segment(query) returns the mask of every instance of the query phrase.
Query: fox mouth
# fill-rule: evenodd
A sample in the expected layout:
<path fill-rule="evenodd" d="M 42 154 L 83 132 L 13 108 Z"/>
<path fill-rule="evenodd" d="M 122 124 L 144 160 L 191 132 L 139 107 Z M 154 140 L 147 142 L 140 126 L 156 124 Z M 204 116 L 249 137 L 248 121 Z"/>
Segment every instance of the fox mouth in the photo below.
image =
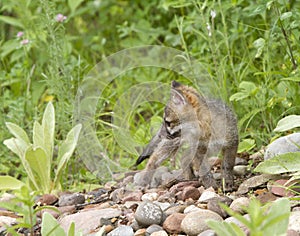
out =
<path fill-rule="evenodd" d="M 181 136 L 181 130 L 179 130 L 173 133 L 174 134 L 168 133 L 166 137 L 168 139 L 174 139 Z"/>

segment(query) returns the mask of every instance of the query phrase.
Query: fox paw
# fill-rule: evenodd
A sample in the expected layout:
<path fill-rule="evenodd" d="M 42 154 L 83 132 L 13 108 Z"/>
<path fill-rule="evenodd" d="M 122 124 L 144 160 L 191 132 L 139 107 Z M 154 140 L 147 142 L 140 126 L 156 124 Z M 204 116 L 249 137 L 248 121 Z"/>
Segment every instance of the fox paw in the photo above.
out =
<path fill-rule="evenodd" d="M 202 177 L 202 184 L 205 188 L 214 187 L 212 188 L 217 189 L 217 184 L 215 180 L 212 175 L 213 174 L 209 174 L 207 175 Z"/>

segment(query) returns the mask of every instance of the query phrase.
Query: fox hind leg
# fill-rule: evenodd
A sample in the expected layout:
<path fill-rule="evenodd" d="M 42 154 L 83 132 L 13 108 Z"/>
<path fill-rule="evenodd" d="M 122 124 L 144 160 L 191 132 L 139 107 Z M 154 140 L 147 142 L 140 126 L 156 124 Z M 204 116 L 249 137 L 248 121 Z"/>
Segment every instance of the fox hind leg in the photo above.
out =
<path fill-rule="evenodd" d="M 223 155 L 222 170 L 222 177 L 224 178 L 226 186 L 225 184 L 225 186 L 227 190 L 228 190 L 232 189 L 234 181 L 233 168 L 235 164 L 235 158 L 237 151 L 237 145 L 232 145 L 234 146 L 224 147 L 222 150 Z"/>

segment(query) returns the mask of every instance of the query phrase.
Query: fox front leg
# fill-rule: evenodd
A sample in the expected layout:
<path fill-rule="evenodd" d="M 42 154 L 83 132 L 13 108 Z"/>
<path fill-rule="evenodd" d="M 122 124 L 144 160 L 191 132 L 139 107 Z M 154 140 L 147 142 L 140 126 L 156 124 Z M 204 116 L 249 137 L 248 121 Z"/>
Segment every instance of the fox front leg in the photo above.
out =
<path fill-rule="evenodd" d="M 173 157 L 177 151 L 179 146 L 180 140 L 179 138 L 170 139 L 164 138 L 159 143 L 154 149 L 146 166 L 146 170 L 151 170 L 155 169 L 161 165 L 161 163 L 169 157 Z"/>

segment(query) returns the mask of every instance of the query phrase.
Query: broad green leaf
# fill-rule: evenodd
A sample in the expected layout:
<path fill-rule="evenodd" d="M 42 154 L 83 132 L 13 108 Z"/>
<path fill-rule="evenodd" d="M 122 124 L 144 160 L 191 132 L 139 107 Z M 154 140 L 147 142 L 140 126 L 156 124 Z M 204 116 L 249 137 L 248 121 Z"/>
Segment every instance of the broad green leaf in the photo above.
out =
<path fill-rule="evenodd" d="M 229 100 L 232 101 L 237 101 L 242 100 L 248 97 L 249 95 L 249 94 L 242 92 L 238 92 L 234 94 L 231 96 L 230 96 Z"/>
<path fill-rule="evenodd" d="M 73 14 L 77 8 L 84 0 L 68 0 L 68 4 L 70 9 L 71 9 L 71 13 Z"/>
<path fill-rule="evenodd" d="M 44 148 L 47 154 L 50 159 L 50 162 L 52 162 L 53 152 L 54 141 L 55 121 L 55 113 L 53 104 L 50 102 L 49 101 L 45 110 L 42 121 L 42 125 L 44 132 L 44 144 L 43 148 Z"/>
<path fill-rule="evenodd" d="M 245 152 L 245 151 L 249 151 L 253 148 L 255 147 L 255 140 L 253 139 L 243 139 L 245 140 L 241 140 L 243 141 L 239 143 L 238 149 L 238 153 Z"/>
<path fill-rule="evenodd" d="M 11 134 L 15 136 L 17 138 L 21 140 L 22 140 L 28 144 L 30 144 L 30 141 L 26 133 L 22 128 L 15 124 L 10 122 L 7 122 L 5 123 Z"/>
<path fill-rule="evenodd" d="M 248 81 L 242 81 L 239 86 L 239 87 L 241 90 L 250 94 L 252 94 L 256 92 L 258 88 L 257 87 L 255 84 L 255 83 Z"/>
<path fill-rule="evenodd" d="M 263 231 L 265 235 L 273 235 L 275 231 L 277 235 L 283 235 L 286 233 L 288 226 L 289 222 L 290 208 L 290 203 L 288 199 L 284 198 L 280 198 L 273 202 L 269 210 L 266 218 L 265 219 L 264 224 Z"/>
<path fill-rule="evenodd" d="M 269 11 L 270 10 L 274 2 L 274 0 L 267 2 L 266 7 Z"/>
<path fill-rule="evenodd" d="M 258 39 L 253 42 L 253 46 L 256 48 L 259 48 L 264 46 L 265 44 L 265 39 L 261 38 Z"/>
<path fill-rule="evenodd" d="M 54 182 L 54 186 L 56 186 L 57 185 L 63 170 L 73 153 L 77 144 L 77 143 L 82 125 L 81 124 L 77 124 L 76 126 L 71 129 L 67 135 L 66 139 L 62 144 L 59 149 L 58 156 L 58 165 L 56 173 Z"/>
<path fill-rule="evenodd" d="M 31 169 L 26 159 L 25 158 L 25 153 L 26 151 L 30 146 L 22 140 L 16 138 L 12 138 L 4 141 L 4 145 L 5 145 L 13 152 L 18 155 L 25 170 L 30 180 L 36 188 L 38 187 Z"/>
<path fill-rule="evenodd" d="M 44 147 L 44 142 L 48 142 L 48 140 L 45 140 L 44 136 L 44 132 L 43 128 L 40 124 L 40 123 L 36 121 L 34 122 L 33 131 L 33 144 L 35 147 L 39 146 Z"/>
<path fill-rule="evenodd" d="M 263 51 L 263 49 L 265 45 L 265 39 L 261 38 L 258 39 L 253 42 L 253 45 L 257 50 L 255 57 L 256 58 L 260 57 Z"/>
<path fill-rule="evenodd" d="M 41 235 L 46 236 L 64 236 L 66 235 L 64 231 L 61 227 L 57 221 L 50 213 L 46 212 L 43 215 L 42 221 L 41 234 Z"/>
<path fill-rule="evenodd" d="M 292 12 L 287 12 L 283 13 L 280 17 L 281 20 L 284 20 L 291 17 L 293 14 Z"/>
<path fill-rule="evenodd" d="M 75 226 L 74 222 L 72 222 L 69 228 L 68 232 L 68 236 L 75 236 Z"/>
<path fill-rule="evenodd" d="M 230 97 L 230 101 L 238 101 L 248 97 L 256 94 L 258 90 L 258 88 L 253 82 L 247 81 L 242 81 L 239 86 L 239 88 L 241 91 L 234 94 Z"/>
<path fill-rule="evenodd" d="M 281 132 L 285 131 L 298 127 L 300 127 L 300 115 L 290 115 L 286 117 L 285 117 L 279 121 L 275 129 L 273 130 L 276 132 Z"/>
<path fill-rule="evenodd" d="M 9 176 L 0 176 L 0 190 L 11 190 L 20 189 L 24 184 L 24 183 L 17 179 L 13 177 Z"/>
<path fill-rule="evenodd" d="M 14 40 L 9 40 L 4 42 L 1 46 L 1 53 L 0 55 L 3 59 L 12 52 L 16 50 L 18 47 L 19 45 L 20 47 L 20 42 L 17 41 L 13 39 Z M 3 86 L 3 84 L 0 85 Z"/>
<path fill-rule="evenodd" d="M 296 152 L 292 153 L 287 153 L 275 156 L 270 159 L 266 160 L 265 161 L 260 163 L 254 170 L 254 171 L 259 172 L 270 174 L 278 174 L 290 172 L 295 172 L 300 171 L 300 152 Z"/>
<path fill-rule="evenodd" d="M 76 223 L 72 222 L 69 228 L 68 232 L 68 236 L 82 236 L 84 235 L 80 232 L 75 232 L 75 224 Z M 98 234 L 94 235 L 97 236 L 97 235 Z"/>
<path fill-rule="evenodd" d="M 25 142 L 21 139 L 16 138 L 12 138 L 4 140 L 4 145 L 17 155 L 18 155 L 22 162 L 23 165 L 23 159 L 24 161 L 23 155 L 24 157 L 25 152 L 30 145 L 31 144 L 29 144 Z"/>
<path fill-rule="evenodd" d="M 40 185 L 38 189 L 43 191 L 43 193 L 49 193 L 51 186 L 50 171 L 51 163 L 44 149 L 40 147 L 32 148 L 34 147 L 29 147 L 25 153 L 25 157 L 37 180 L 37 181 Z"/>
<path fill-rule="evenodd" d="M 13 26 L 20 27 L 20 28 L 24 28 L 24 27 L 20 20 L 17 19 L 9 16 L 5 16 L 1 15 L 0 17 L 0 21 L 2 21 Z"/>

